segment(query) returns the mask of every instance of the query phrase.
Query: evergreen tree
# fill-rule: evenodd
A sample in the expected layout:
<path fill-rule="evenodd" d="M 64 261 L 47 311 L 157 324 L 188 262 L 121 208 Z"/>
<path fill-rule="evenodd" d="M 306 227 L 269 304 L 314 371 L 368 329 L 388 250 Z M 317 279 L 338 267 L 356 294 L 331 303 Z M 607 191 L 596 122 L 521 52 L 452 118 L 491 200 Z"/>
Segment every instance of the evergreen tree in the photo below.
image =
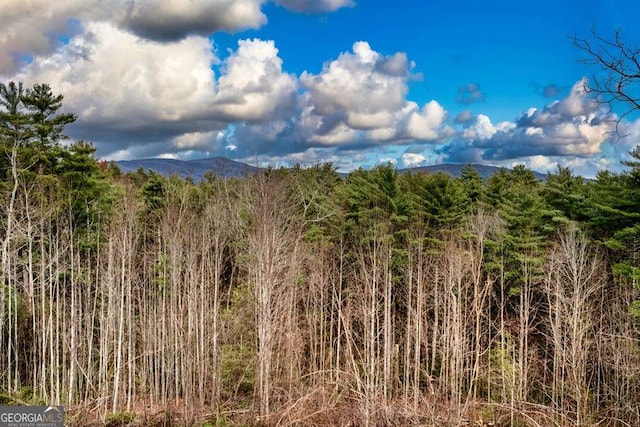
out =
<path fill-rule="evenodd" d="M 35 84 L 32 89 L 27 90 L 22 100 L 27 111 L 28 111 L 33 127 L 34 135 L 38 143 L 45 147 L 56 143 L 61 139 L 65 139 L 63 132 L 66 125 L 73 123 L 76 119 L 75 115 L 68 113 L 58 113 L 62 107 L 63 95 L 54 95 L 49 85 L 45 84 Z"/>
<path fill-rule="evenodd" d="M 485 188 L 482 177 L 478 171 L 471 165 L 465 165 L 461 170 L 461 174 L 460 179 L 463 183 L 463 187 L 468 198 L 473 207 L 473 210 L 477 210 L 478 205 L 482 202 L 484 202 L 485 194 Z"/>
<path fill-rule="evenodd" d="M 73 228 L 80 233 L 87 231 L 96 231 L 101 221 L 106 221 L 111 211 L 112 205 L 112 194 L 114 190 L 105 173 L 100 167 L 94 156 L 96 150 L 91 144 L 84 141 L 79 141 L 64 149 L 54 146 L 47 150 L 49 158 L 54 157 L 56 161 L 55 167 L 52 172 L 59 180 L 62 193 L 62 198 L 66 201 L 63 205 L 63 210 L 70 216 Z"/>
<path fill-rule="evenodd" d="M 548 174 L 546 182 L 542 190 L 542 195 L 545 199 L 550 209 L 557 211 L 556 220 L 564 222 L 569 221 L 580 222 L 585 219 L 585 211 L 586 187 L 583 179 L 578 176 L 573 176 L 569 168 L 562 167 L 558 167 L 557 172 L 553 174 Z"/>
<path fill-rule="evenodd" d="M 451 178 L 447 173 L 440 172 L 431 175 L 419 174 L 407 174 L 402 176 L 401 183 L 403 190 L 409 199 L 408 203 L 411 207 L 412 217 L 419 217 L 429 231 L 429 235 L 436 239 L 441 239 L 455 232 L 461 225 L 466 215 L 470 212 L 472 207 L 465 190 L 463 181 Z"/>
<path fill-rule="evenodd" d="M 0 129 L 0 137 L 4 153 L 8 153 L 15 148 L 15 166 L 24 171 L 41 171 L 47 173 L 52 173 L 59 158 L 59 151 L 53 149 L 59 141 L 66 138 L 63 133 L 65 126 L 75 121 L 75 115 L 66 113 L 58 113 L 62 106 L 63 95 L 54 95 L 50 87 L 45 84 L 35 84 L 32 89 L 25 90 L 22 83 L 9 82 L 8 84 L 0 83 Z"/>
<path fill-rule="evenodd" d="M 634 226 L 639 217 L 638 194 L 634 188 L 633 181 L 628 174 L 615 174 L 608 171 L 601 171 L 596 175 L 596 180 L 589 183 L 587 187 L 587 199 L 585 204 L 586 222 L 589 231 L 596 240 L 603 242 L 610 238 L 618 231 L 625 228 Z"/>

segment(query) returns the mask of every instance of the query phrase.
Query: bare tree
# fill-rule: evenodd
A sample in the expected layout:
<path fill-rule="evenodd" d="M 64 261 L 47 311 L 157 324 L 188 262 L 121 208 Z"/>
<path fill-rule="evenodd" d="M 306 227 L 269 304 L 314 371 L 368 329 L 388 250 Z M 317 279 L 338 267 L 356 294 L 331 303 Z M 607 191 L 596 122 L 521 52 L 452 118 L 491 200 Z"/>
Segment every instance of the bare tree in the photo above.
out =
<path fill-rule="evenodd" d="M 560 411 L 565 412 L 571 406 L 570 413 L 575 413 L 575 425 L 584 425 L 590 412 L 589 397 L 591 393 L 590 380 L 588 375 L 590 355 L 594 345 L 594 339 L 598 316 L 595 315 L 597 307 L 595 296 L 599 294 L 604 282 L 601 258 L 591 248 L 585 236 L 573 227 L 560 236 L 558 243 L 550 254 L 547 279 L 545 285 L 549 306 L 549 329 L 553 352 L 553 376 L 552 399 Z M 570 403 L 565 402 L 565 396 L 570 396 Z"/>
<path fill-rule="evenodd" d="M 296 203 L 292 197 L 286 179 L 274 171 L 272 175 L 262 174 L 254 176 L 245 183 L 241 197 L 244 205 L 239 214 L 247 213 L 244 231 L 246 249 L 241 257 L 247 271 L 249 280 L 254 292 L 257 335 L 257 370 L 256 374 L 258 381 L 257 394 L 260 416 L 267 416 L 271 409 L 273 371 L 284 363 L 290 370 L 293 354 L 285 350 L 294 351 L 289 340 L 283 344 L 282 339 L 293 332 L 292 310 L 295 299 L 294 294 L 298 272 L 302 230 L 302 218 L 296 210 Z M 280 348 L 282 357 L 274 358 Z"/>
<path fill-rule="evenodd" d="M 586 64 L 596 67 L 600 71 L 590 80 L 585 82 L 585 91 L 599 95 L 599 101 L 610 105 L 620 103 L 627 106 L 627 110 L 622 114 L 621 118 L 636 110 L 640 109 L 640 48 L 626 43 L 619 29 L 615 31 L 612 38 L 605 38 L 594 27 L 590 36 L 585 38 L 574 37 L 574 44 L 585 53 L 586 57 L 582 61 Z"/>

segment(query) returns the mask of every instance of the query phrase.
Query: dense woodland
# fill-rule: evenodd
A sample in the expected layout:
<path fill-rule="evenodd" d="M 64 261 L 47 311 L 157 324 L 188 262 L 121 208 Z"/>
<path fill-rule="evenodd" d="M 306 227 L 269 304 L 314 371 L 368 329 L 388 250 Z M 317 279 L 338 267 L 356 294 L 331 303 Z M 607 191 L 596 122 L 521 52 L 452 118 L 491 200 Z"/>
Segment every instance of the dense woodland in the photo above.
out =
<path fill-rule="evenodd" d="M 46 84 L 27 88 L 13 83 L 0 85 L 0 246 L 0 404 L 42 403 L 66 405 L 69 423 L 234 425 L 483 425 L 640 425 L 640 149 L 631 152 L 625 173 L 600 172 L 594 180 L 584 180 L 562 167 L 541 183 L 524 166 L 502 171 L 485 180 L 469 166 L 458 179 L 442 174 L 398 174 L 391 165 L 352 172 L 343 180 L 329 164 L 273 170 L 238 179 L 220 179 L 211 173 L 202 183 L 144 172 L 122 175 L 115 167 L 96 161 L 93 146 L 84 142 L 62 145 L 64 128 L 76 118 L 59 112 L 63 101 Z"/>

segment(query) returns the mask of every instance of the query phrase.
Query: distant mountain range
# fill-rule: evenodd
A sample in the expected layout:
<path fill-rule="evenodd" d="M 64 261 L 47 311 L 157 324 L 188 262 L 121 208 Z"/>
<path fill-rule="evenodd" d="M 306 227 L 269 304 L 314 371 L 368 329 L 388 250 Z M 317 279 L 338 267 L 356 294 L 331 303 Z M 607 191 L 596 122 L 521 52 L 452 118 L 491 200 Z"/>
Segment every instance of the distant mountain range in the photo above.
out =
<path fill-rule="evenodd" d="M 252 174 L 261 169 L 223 157 L 213 157 L 209 158 L 185 161 L 172 159 L 144 159 L 121 161 L 115 162 L 123 172 L 134 172 L 140 168 L 146 171 L 152 170 L 162 175 L 167 176 L 175 175 L 184 178 L 190 177 L 196 181 L 202 180 L 207 172 L 213 172 L 216 176 L 225 178 L 240 177 Z"/>
<path fill-rule="evenodd" d="M 262 169 L 223 157 L 214 157 L 187 161 L 171 159 L 144 159 L 121 161 L 115 162 L 123 172 L 134 172 L 141 168 L 146 171 L 154 171 L 165 176 L 175 175 L 184 178 L 190 177 L 196 181 L 202 180 L 207 172 L 213 172 L 216 176 L 226 178 L 248 176 Z M 467 164 L 441 164 L 403 169 L 398 169 L 398 173 L 432 173 L 443 172 L 455 177 L 461 176 L 462 168 Z M 478 164 L 471 164 L 483 178 L 488 178 L 502 168 Z M 534 171 L 536 178 L 545 181 L 547 175 Z"/>
<path fill-rule="evenodd" d="M 432 173 L 443 172 L 453 177 L 460 177 L 463 167 L 468 164 L 445 163 L 436 165 L 418 167 L 398 170 L 399 173 L 409 172 L 416 173 L 426 172 L 427 173 Z M 495 173 L 505 168 L 498 167 L 479 164 L 470 164 L 484 179 L 489 178 Z M 533 173 L 538 180 L 542 181 L 546 181 L 547 175 L 533 170 Z"/>

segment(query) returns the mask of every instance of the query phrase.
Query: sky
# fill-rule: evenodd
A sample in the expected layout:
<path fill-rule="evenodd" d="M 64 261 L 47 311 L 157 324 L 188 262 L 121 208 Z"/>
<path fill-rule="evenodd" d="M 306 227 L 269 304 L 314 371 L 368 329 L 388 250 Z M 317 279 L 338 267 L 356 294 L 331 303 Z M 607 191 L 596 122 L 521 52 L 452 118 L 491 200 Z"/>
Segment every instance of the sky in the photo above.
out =
<path fill-rule="evenodd" d="M 56 94 L 64 95 L 64 108 L 79 118 L 65 132 L 72 139 L 92 142 L 100 159 L 121 160 L 157 157 L 183 159 L 223 156 L 255 165 L 290 166 L 331 162 L 341 172 L 388 162 L 401 168 L 443 163 L 478 163 L 510 167 L 520 163 L 543 173 L 567 166 L 575 173 L 591 178 L 600 170 L 622 171 L 630 150 L 640 143 L 640 114 L 625 115 L 616 131 L 615 121 L 626 111 L 623 105 L 606 108 L 583 91 L 585 79 L 592 79 L 597 70 L 581 61 L 586 54 L 575 46 L 572 39 L 589 37 L 593 28 L 608 38 L 619 28 L 627 44 L 640 47 L 640 3 L 636 0 L 537 1 L 375 0 L 1 0 L 0 11 L 0 82 L 48 83 Z"/>

